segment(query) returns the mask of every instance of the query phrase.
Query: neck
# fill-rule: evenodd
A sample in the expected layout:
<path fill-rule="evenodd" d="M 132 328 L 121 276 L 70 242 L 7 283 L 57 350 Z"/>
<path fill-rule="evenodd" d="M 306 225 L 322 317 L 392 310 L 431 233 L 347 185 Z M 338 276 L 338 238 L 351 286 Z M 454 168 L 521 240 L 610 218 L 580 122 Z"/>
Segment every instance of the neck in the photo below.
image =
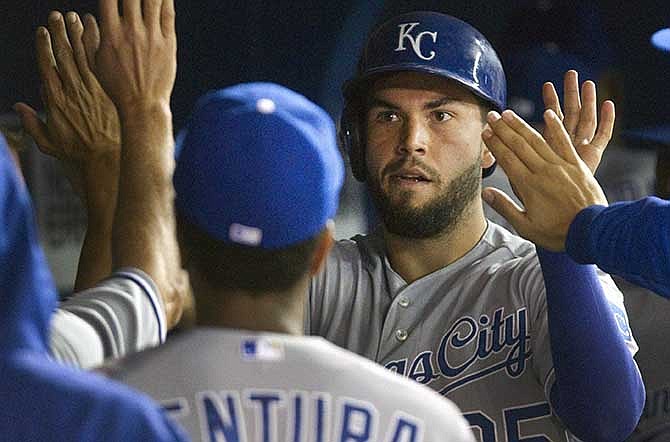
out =
<path fill-rule="evenodd" d="M 304 295 L 307 289 L 307 280 L 287 292 L 283 293 L 266 292 L 262 293 L 252 293 L 243 291 L 227 292 L 217 292 L 209 288 L 194 286 L 194 293 L 196 297 L 196 326 L 203 326 L 271 332 L 293 335 L 302 335 L 304 318 Z"/>
<path fill-rule="evenodd" d="M 420 239 L 403 237 L 399 235 L 391 233 L 384 229 L 384 237 L 388 258 L 392 267 L 406 282 L 410 283 L 419 279 L 456 261 L 470 251 L 480 240 L 486 229 L 487 223 L 484 214 L 481 200 L 478 196 L 473 201 L 471 205 L 466 208 L 453 229 L 430 238 Z"/>

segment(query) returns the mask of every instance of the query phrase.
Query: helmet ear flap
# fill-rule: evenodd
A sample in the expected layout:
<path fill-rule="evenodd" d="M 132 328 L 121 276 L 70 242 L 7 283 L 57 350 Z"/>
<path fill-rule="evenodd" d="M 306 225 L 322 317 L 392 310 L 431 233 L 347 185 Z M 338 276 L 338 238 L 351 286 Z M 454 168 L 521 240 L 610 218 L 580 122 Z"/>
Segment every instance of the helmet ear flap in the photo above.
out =
<path fill-rule="evenodd" d="M 360 120 L 360 109 L 348 103 L 344 107 L 340 121 L 340 142 L 342 147 L 349 157 L 353 176 L 359 181 L 364 182 L 366 178 L 365 153 L 365 145 Z"/>

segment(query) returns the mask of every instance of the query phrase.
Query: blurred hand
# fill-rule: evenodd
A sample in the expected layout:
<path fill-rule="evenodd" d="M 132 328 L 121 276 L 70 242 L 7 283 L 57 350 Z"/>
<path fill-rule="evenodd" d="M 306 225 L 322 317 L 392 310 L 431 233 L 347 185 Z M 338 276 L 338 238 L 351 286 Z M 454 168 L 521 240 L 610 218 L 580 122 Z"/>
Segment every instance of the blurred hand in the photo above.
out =
<path fill-rule="evenodd" d="M 606 205 L 607 201 L 591 170 L 578 154 L 562 121 L 552 110 L 547 110 L 544 116 L 546 127 L 544 137 L 511 111 L 506 110 L 501 118 L 495 111 L 488 114 L 489 128 L 485 129 L 481 136 L 507 175 L 515 191 L 523 202 L 525 209 L 520 208 L 510 197 L 500 190 L 490 187 L 483 190 L 482 197 L 491 207 L 508 220 L 520 235 L 536 244 L 553 251 L 563 251 L 568 230 L 577 213 L 590 205 Z M 602 141 L 605 147 L 611 136 L 612 124 L 603 124 L 592 138 Z"/>

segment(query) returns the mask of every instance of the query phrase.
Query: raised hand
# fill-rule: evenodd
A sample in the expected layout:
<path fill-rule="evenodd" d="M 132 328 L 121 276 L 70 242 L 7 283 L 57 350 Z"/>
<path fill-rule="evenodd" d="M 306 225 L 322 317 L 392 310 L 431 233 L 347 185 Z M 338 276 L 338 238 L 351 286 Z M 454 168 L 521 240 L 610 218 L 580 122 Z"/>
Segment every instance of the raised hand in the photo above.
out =
<path fill-rule="evenodd" d="M 94 179 L 93 188 L 100 188 L 99 170 L 108 169 L 117 170 L 118 157 L 120 148 L 120 133 L 118 117 L 114 105 L 103 90 L 91 70 L 89 63 L 99 44 L 99 32 L 95 19 L 89 15 L 85 16 L 83 24 L 77 13 L 69 12 L 65 18 L 56 10 L 49 15 L 48 29 L 40 26 L 36 34 L 37 60 L 42 83 L 42 93 L 46 114 L 46 123 L 39 118 L 35 109 L 24 103 L 17 103 L 14 107 L 21 119 L 24 129 L 34 139 L 40 150 L 61 160 L 75 189 L 86 199 L 87 194 L 86 175 Z"/>
<path fill-rule="evenodd" d="M 101 28 L 101 43 L 96 55 L 94 70 L 103 86 L 122 113 L 157 105 L 168 105 L 176 74 L 176 43 L 173 1 L 151 0 L 123 0 L 124 16 L 119 15 L 118 0 L 100 0 Z"/>
<path fill-rule="evenodd" d="M 74 12 L 68 12 L 65 16 L 54 10 L 49 17 L 48 28 L 38 27 L 36 38 L 37 59 L 42 83 L 42 92 L 46 113 L 46 123 L 41 120 L 34 109 L 24 103 L 16 103 L 15 109 L 19 115 L 26 132 L 31 135 L 42 152 L 58 158 L 68 178 L 86 206 L 88 225 L 81 253 L 75 285 L 76 290 L 87 289 L 111 273 L 111 228 L 117 197 L 120 154 L 120 126 L 115 106 L 103 90 L 92 71 L 90 66 L 99 45 L 100 36 L 96 20 L 90 15 L 86 15 L 83 20 Z"/>
<path fill-rule="evenodd" d="M 600 126 L 607 130 L 598 130 L 597 96 L 596 87 L 594 81 L 587 81 L 582 84 L 581 95 L 579 85 L 578 74 L 574 69 L 565 73 L 564 82 L 564 101 L 565 113 L 563 113 L 558 95 L 553 84 L 548 82 L 543 85 L 543 98 L 546 109 L 551 109 L 563 123 L 578 154 L 593 173 L 596 171 L 608 142 L 611 138 L 615 117 L 614 104 L 610 101 L 605 101 L 601 108 Z"/>
<path fill-rule="evenodd" d="M 552 109 L 544 113 L 546 139 L 509 109 L 501 116 L 495 112 L 490 112 L 488 116 L 489 127 L 482 134 L 484 141 L 506 173 L 516 193 L 523 202 L 525 209 L 520 208 L 504 192 L 490 187 L 483 190 L 483 199 L 495 210 L 508 220 L 521 236 L 549 250 L 563 251 L 569 226 L 579 211 L 591 205 L 607 205 L 606 198 L 588 166 L 581 160 L 561 119 Z M 611 135 L 611 125 L 602 125 L 592 139 L 603 140 L 605 146 Z"/>
<path fill-rule="evenodd" d="M 142 270 L 149 275 L 156 284 L 164 304 L 168 326 L 173 327 L 181 316 L 184 304 L 189 296 L 188 277 L 182 269 L 176 236 L 173 203 L 172 173 L 174 168 L 174 144 L 169 103 L 176 75 L 176 42 L 173 0 L 123 0 L 123 16 L 119 14 L 118 0 L 100 0 L 100 45 L 95 57 L 94 71 L 103 87 L 116 105 L 119 112 L 122 141 L 117 208 L 114 217 L 112 240 L 113 268 L 130 267 Z"/>

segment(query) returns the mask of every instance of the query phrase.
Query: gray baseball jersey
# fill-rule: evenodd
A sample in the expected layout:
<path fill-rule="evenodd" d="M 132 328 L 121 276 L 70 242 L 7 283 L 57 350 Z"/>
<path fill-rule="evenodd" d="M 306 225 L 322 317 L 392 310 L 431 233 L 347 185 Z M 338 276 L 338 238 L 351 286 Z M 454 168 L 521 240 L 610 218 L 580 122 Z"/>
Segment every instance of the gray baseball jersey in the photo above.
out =
<path fill-rule="evenodd" d="M 459 260 L 410 284 L 406 283 L 390 266 L 384 252 L 383 240 L 379 232 L 339 242 L 329 257 L 324 271 L 311 281 L 309 315 L 306 322 L 307 331 L 366 357 L 431 388 L 454 401 L 463 411 L 481 441 L 518 441 L 535 434 L 535 441 L 563 441 L 571 439 L 561 422 L 553 415 L 547 399 L 553 380 L 553 370 L 547 319 L 544 281 L 534 246 L 490 221 L 487 230 L 477 245 Z M 629 328 L 621 294 L 609 276 L 601 274 L 601 281 L 632 356 L 638 349 Z"/>
<path fill-rule="evenodd" d="M 60 305 L 53 317 L 51 326 L 50 349 L 53 358 L 58 361 L 82 368 L 89 368 L 99 365 L 107 358 L 117 358 L 164 342 L 167 330 L 164 309 L 156 288 L 146 274 L 136 269 L 120 269 L 109 278 L 102 281 L 94 287 L 76 294 Z"/>
<path fill-rule="evenodd" d="M 389 372 L 376 364 L 315 337 L 296 337 L 221 329 L 197 328 L 172 338 L 163 346 L 127 357 L 104 367 L 102 372 L 145 392 L 160 402 L 170 415 L 185 427 L 194 441 L 324 442 L 329 441 L 436 441 L 474 442 L 474 437 L 465 420 L 454 405 L 429 389 Z"/>
<path fill-rule="evenodd" d="M 632 442 L 670 441 L 670 355 L 667 348 L 670 337 L 670 302 L 654 293 L 617 278 L 616 281 L 625 296 L 625 302 L 630 317 L 631 327 L 640 346 L 640 351 L 636 357 L 644 380 L 646 393 L 646 400 L 642 415 L 637 427 L 628 440 Z"/>

